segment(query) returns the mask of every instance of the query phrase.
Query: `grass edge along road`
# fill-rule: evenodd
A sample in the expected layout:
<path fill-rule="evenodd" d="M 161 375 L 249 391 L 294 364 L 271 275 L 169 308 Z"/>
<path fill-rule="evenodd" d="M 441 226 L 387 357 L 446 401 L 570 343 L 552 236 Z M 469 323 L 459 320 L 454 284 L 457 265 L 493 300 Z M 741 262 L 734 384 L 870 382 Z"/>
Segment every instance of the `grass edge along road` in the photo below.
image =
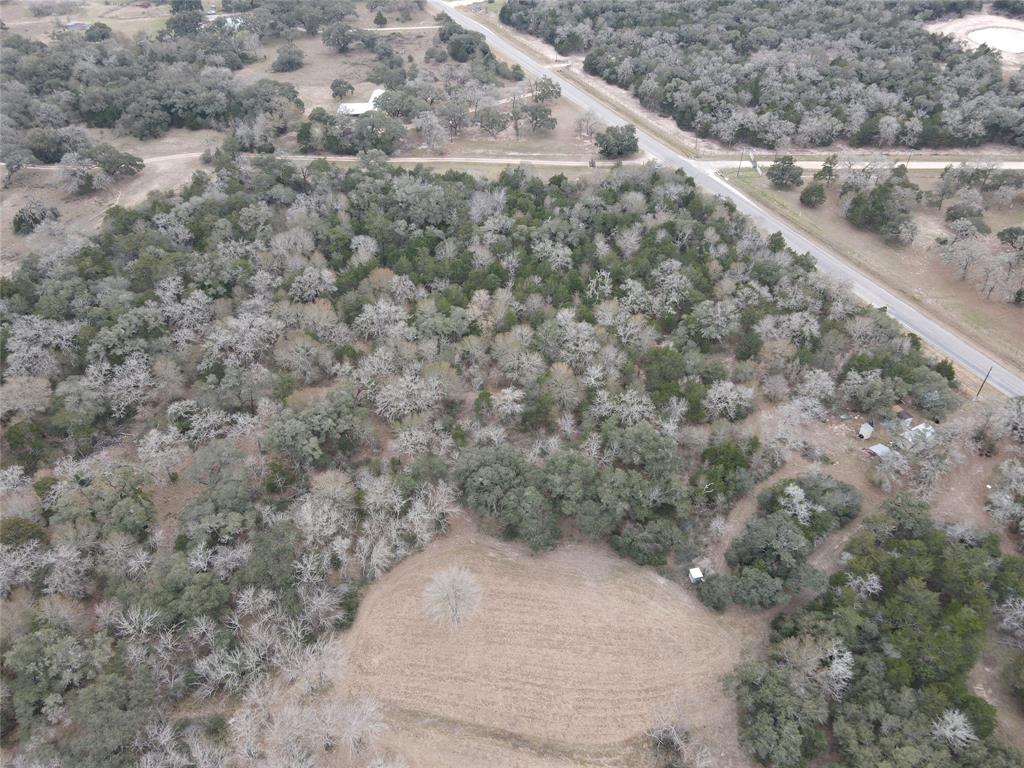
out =
<path fill-rule="evenodd" d="M 809 220 L 767 190 L 750 183 L 749 178 L 737 173 L 735 167 L 730 171 L 720 170 L 718 175 L 772 211 L 837 253 L 844 259 L 875 280 L 885 285 L 892 285 L 891 279 L 870 264 L 859 258 L 855 249 L 830 236 L 822 227 Z M 938 322 L 948 326 L 956 332 L 981 348 L 1007 368 L 1019 371 L 1019 361 L 1011 360 L 986 348 L 981 329 L 973 328 L 954 318 L 935 316 L 934 309 L 930 307 L 916 295 L 903 289 L 897 289 L 899 294 L 924 314 L 931 316 Z M 744 171 L 754 174 L 748 165 Z"/>

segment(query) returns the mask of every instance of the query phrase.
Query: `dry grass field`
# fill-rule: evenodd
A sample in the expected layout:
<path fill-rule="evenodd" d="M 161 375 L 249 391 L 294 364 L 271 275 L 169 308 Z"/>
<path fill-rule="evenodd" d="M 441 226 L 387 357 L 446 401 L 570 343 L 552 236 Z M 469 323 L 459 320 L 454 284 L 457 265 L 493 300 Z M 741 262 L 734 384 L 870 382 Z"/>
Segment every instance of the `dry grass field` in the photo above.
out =
<path fill-rule="evenodd" d="M 765 645 L 768 618 L 736 610 L 720 616 L 701 606 L 694 592 L 624 560 L 600 545 L 575 543 L 535 557 L 521 544 L 500 541 L 479 531 L 468 519 L 459 519 L 448 536 L 397 566 L 367 591 L 353 628 L 344 639 L 350 661 L 340 683 L 385 705 L 392 726 L 383 738 L 410 768 L 481 764 L 531 766 L 642 764 L 644 731 L 675 711 L 681 711 L 696 740 L 709 746 L 721 767 L 751 765 L 736 743 L 736 715 L 733 701 L 722 689 L 721 678 L 741 660 L 758 654 Z M 480 609 L 455 633 L 431 623 L 423 610 L 423 591 L 431 576 L 455 564 L 473 571 L 481 587 Z"/>

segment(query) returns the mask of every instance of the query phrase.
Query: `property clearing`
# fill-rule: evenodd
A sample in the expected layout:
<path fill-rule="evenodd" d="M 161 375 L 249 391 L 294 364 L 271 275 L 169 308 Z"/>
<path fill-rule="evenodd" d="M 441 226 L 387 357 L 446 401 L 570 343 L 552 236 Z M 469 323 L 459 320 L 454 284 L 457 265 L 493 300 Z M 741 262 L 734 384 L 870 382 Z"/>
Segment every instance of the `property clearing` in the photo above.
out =
<path fill-rule="evenodd" d="M 342 689 L 370 696 L 385 706 L 391 727 L 381 740 L 411 768 L 474 764 L 531 766 L 644 764 L 646 730 L 680 711 L 695 740 L 710 747 L 718 766 L 752 766 L 737 744 L 737 716 L 734 702 L 723 690 L 721 680 L 739 661 L 759 655 L 766 646 L 768 617 L 735 610 L 720 616 L 701 605 L 694 592 L 620 558 L 606 547 L 585 543 L 568 544 L 543 555 L 533 555 L 521 544 L 501 541 L 479 531 L 469 519 L 459 518 L 448 535 L 400 564 L 367 590 L 352 630 L 344 638 L 349 661 L 336 684 Z M 474 573 L 482 590 L 479 608 L 469 621 L 454 633 L 429 621 L 423 606 L 423 591 L 431 576 L 456 564 Z"/>

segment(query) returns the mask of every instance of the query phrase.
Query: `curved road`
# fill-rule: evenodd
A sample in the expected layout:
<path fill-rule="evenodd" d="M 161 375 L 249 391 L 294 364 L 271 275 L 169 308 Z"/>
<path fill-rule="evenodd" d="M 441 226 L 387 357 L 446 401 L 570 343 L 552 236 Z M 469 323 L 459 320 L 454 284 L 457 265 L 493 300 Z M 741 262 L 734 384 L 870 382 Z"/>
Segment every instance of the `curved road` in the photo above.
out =
<path fill-rule="evenodd" d="M 684 170 L 705 191 L 726 198 L 765 231 L 779 231 L 794 250 L 811 253 L 822 271 L 845 281 L 861 300 L 878 307 L 886 307 L 887 312 L 939 352 L 979 377 L 984 377 L 991 367 L 988 383 L 1008 396 L 1024 396 L 1024 377 L 1004 366 L 916 308 L 911 304 L 885 288 L 757 203 L 716 175 L 714 170 L 689 159 L 638 126 L 637 131 L 640 148 L 665 166 Z M 455 7 L 441 0 L 427 0 L 431 5 L 444 12 L 463 27 L 483 34 L 491 48 L 535 77 L 549 77 L 560 85 L 563 96 L 580 107 L 591 110 L 605 125 L 620 125 L 628 123 L 602 101 L 563 78 L 555 71 L 528 55 L 508 40 Z M 1020 338 L 1024 345 L 1024 328 Z"/>

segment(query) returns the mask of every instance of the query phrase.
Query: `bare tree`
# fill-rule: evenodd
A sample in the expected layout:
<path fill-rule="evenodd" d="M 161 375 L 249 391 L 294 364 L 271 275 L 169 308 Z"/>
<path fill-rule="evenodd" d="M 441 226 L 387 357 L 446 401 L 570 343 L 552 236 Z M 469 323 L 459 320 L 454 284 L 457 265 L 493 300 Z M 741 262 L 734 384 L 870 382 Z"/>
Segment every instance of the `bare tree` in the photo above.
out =
<path fill-rule="evenodd" d="M 932 734 L 934 738 L 946 744 L 952 752 L 957 753 L 961 751 L 977 741 L 977 737 L 967 717 L 958 709 L 947 709 L 941 716 L 932 723 Z"/>
<path fill-rule="evenodd" d="M 433 576 L 424 591 L 425 608 L 429 617 L 437 624 L 447 626 L 453 631 L 457 630 L 471 617 L 478 607 L 480 599 L 480 588 L 476 578 L 472 572 L 462 566 L 454 566 Z"/>

